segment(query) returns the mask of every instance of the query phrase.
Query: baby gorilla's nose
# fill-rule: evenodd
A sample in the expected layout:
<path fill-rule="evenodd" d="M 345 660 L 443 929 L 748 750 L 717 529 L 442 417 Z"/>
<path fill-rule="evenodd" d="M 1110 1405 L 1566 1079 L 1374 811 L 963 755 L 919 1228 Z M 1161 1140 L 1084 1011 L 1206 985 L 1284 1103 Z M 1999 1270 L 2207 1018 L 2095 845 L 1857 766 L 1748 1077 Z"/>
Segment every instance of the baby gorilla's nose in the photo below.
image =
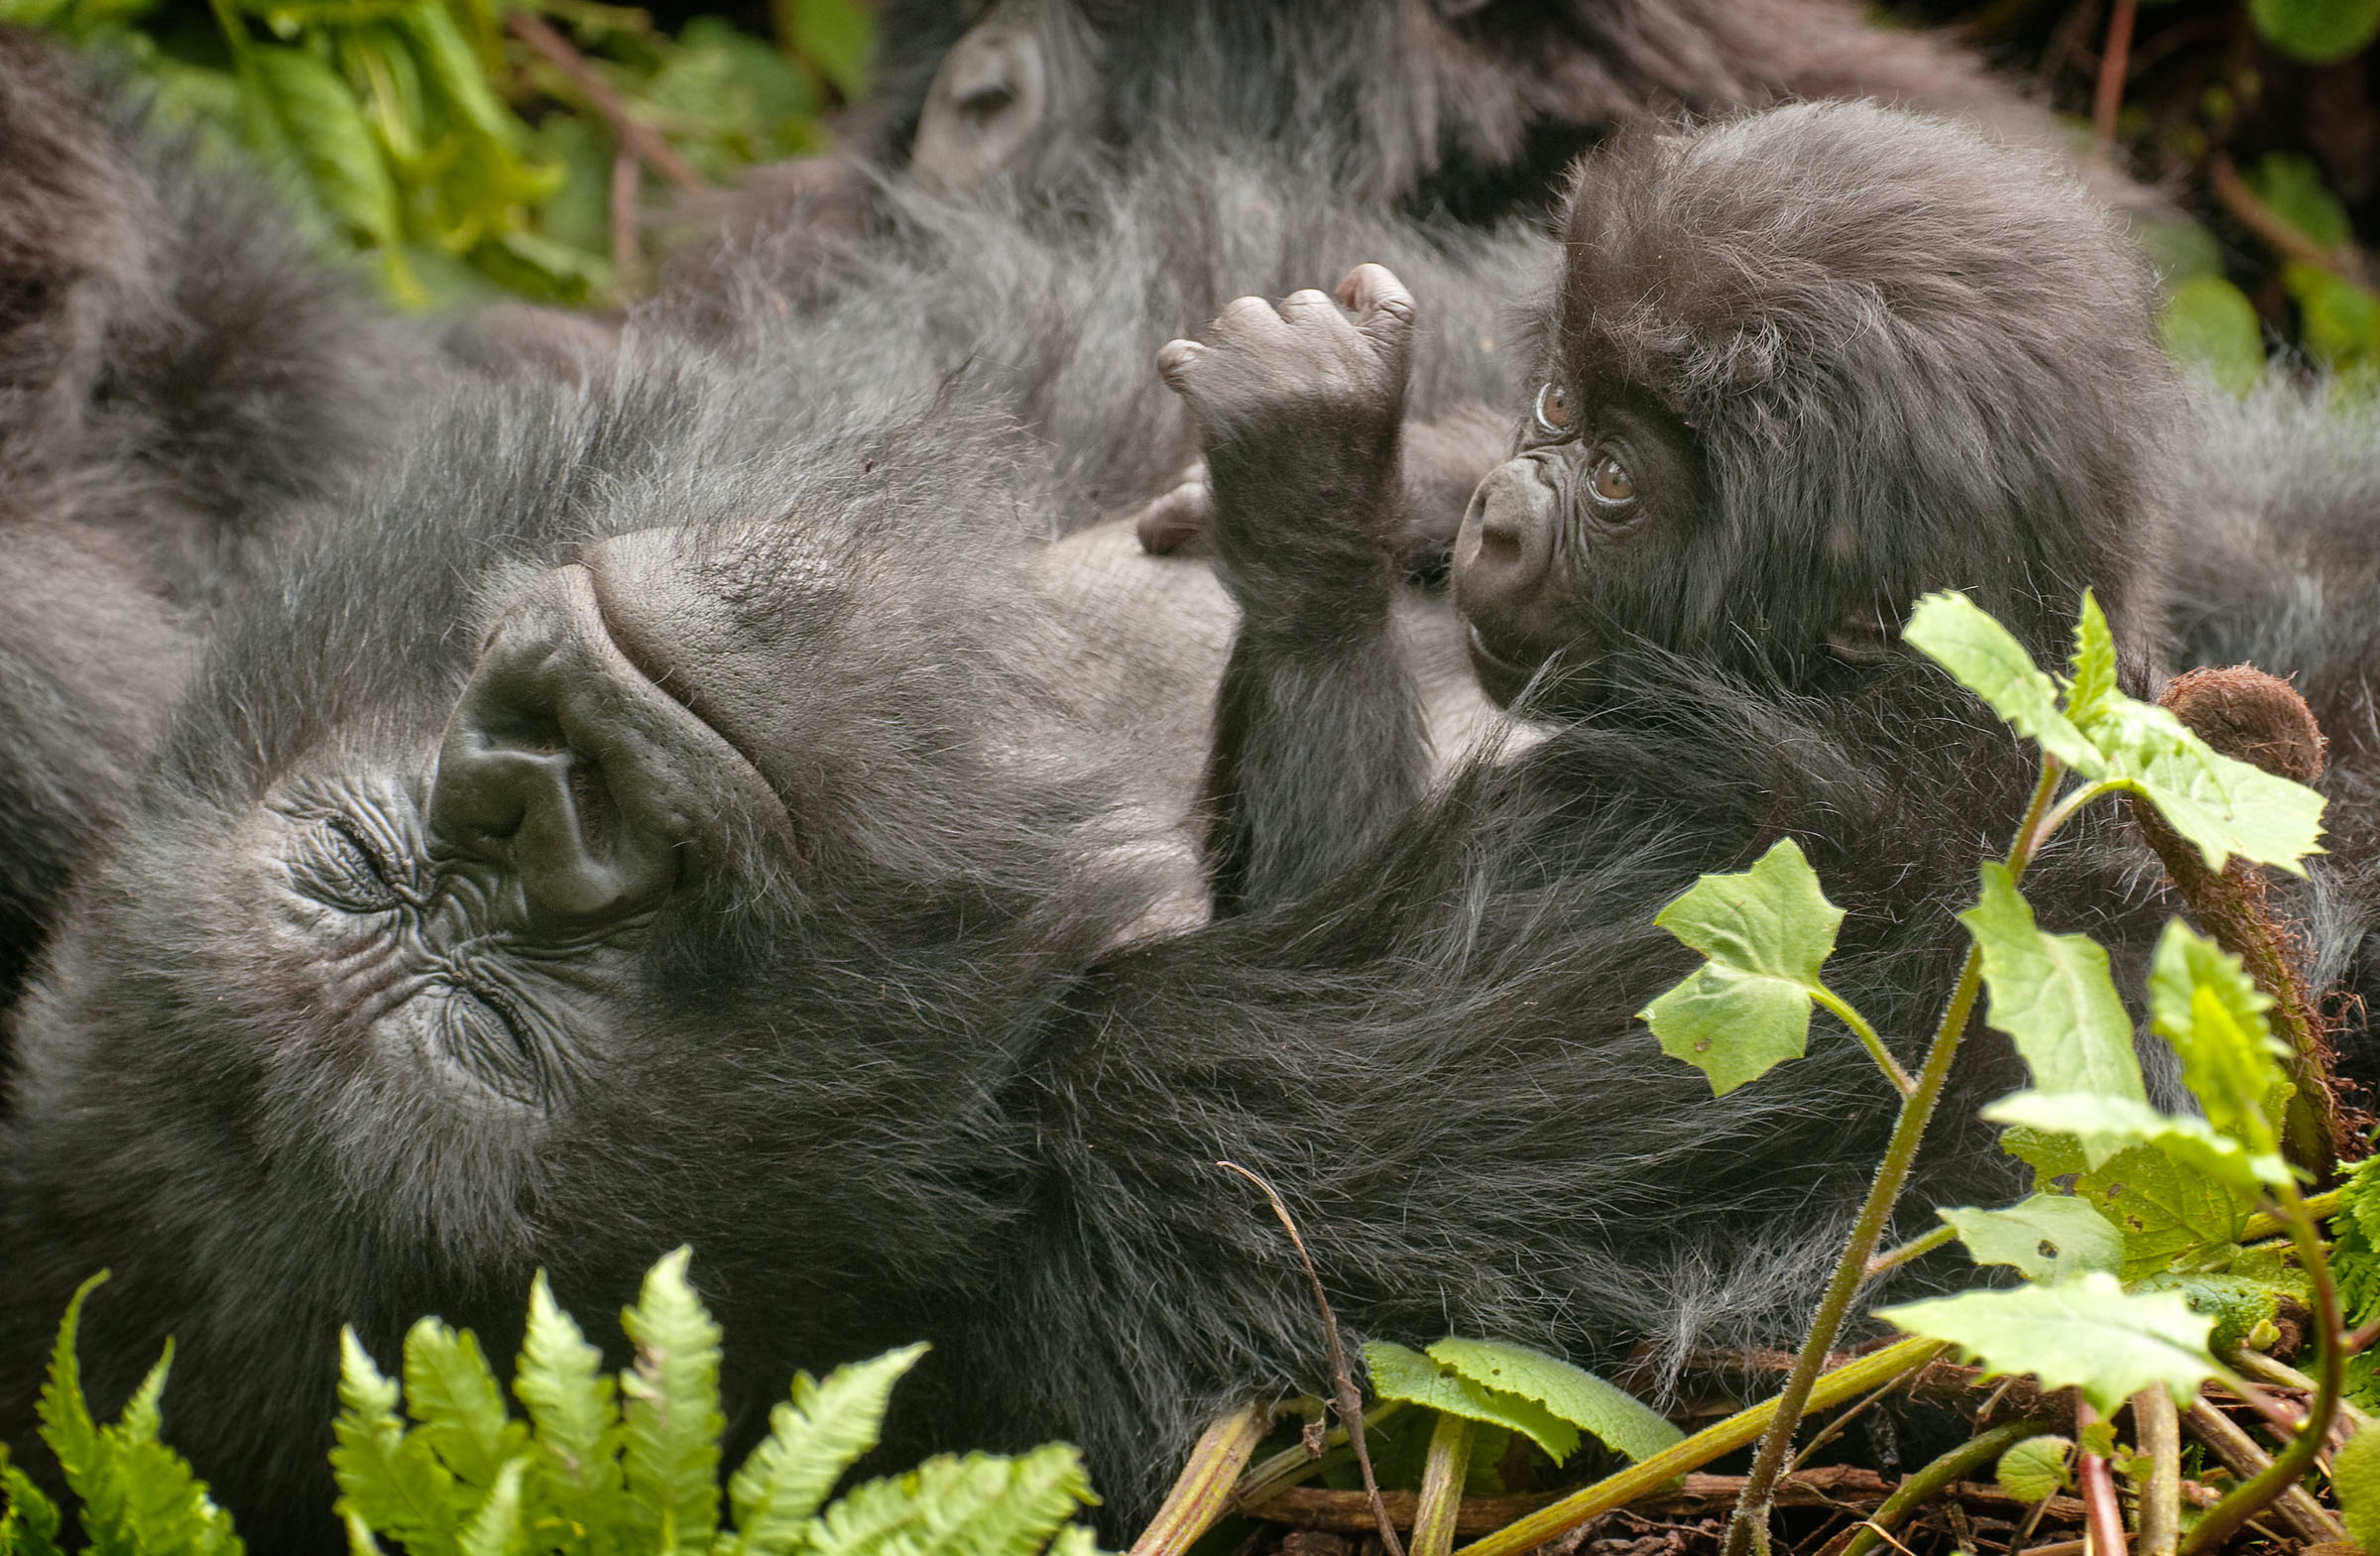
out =
<path fill-rule="evenodd" d="M 1474 494 L 1457 539 L 1452 565 L 1458 606 L 1466 616 L 1487 625 L 1516 609 L 1538 587 L 1548 567 L 1556 503 L 1534 460 L 1516 457 L 1490 472 Z"/>

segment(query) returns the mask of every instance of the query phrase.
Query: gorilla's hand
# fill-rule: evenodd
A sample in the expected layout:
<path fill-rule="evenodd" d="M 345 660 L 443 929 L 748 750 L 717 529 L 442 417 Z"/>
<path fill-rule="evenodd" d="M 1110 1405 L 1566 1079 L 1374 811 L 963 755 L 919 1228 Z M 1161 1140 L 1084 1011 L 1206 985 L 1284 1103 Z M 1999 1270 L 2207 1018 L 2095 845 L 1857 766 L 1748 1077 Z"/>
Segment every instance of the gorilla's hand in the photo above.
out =
<path fill-rule="evenodd" d="M 1333 299 L 1311 289 L 1293 294 L 1276 305 L 1251 296 L 1229 303 L 1207 331 L 1207 341 L 1171 340 L 1158 354 L 1159 372 L 1189 403 L 1198 420 L 1208 473 L 1208 518 L 1226 581 L 1245 609 L 1264 615 L 1310 603 L 1309 594 L 1370 593 L 1394 576 L 1400 503 L 1400 432 L 1415 305 L 1409 293 L 1386 268 L 1366 264 L 1348 273 Z"/>

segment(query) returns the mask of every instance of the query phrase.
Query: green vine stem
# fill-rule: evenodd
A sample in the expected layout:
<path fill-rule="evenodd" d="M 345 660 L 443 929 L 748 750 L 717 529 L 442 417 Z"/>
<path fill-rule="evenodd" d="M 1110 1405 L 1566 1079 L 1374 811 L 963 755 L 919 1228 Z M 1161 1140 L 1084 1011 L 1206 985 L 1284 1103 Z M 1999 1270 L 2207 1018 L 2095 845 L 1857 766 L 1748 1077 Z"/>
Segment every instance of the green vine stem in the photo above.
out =
<path fill-rule="evenodd" d="M 2321 1254 L 2317 1224 L 2293 1183 L 2280 1186 L 2278 1215 L 2290 1231 L 2313 1288 L 2320 1360 L 2316 1392 L 2306 1420 L 2291 1443 L 2267 1468 L 2234 1490 L 2205 1514 L 2180 1543 L 2180 1556 L 2195 1556 L 2215 1549 L 2251 1517 L 2300 1483 L 2324 1445 L 2337 1412 L 2343 1383 L 2345 1353 L 2337 1292 L 2328 1264 Z"/>
<path fill-rule="evenodd" d="M 1217 1418 L 1203 1433 L 1154 1517 L 1134 1541 L 1127 1556 L 1180 1556 L 1233 1505 L 1233 1491 L 1267 1428 L 1272 1411 L 1253 1403 Z"/>
<path fill-rule="evenodd" d="M 1252 1466 L 1240 1480 L 1233 1493 L 1234 1500 L 1242 1507 L 1253 1506 L 1339 1463 L 1352 1463 L 1354 1455 L 1345 1426 L 1333 1427 L 1322 1439 L 1318 1449 L 1310 1449 L 1303 1441 Z M 1367 1430 L 1375 1428 L 1405 1408 L 1403 1400 L 1381 1401 L 1362 1416 Z"/>
<path fill-rule="evenodd" d="M 1665 1450 L 1575 1493 L 1457 1551 L 1454 1556 L 1518 1556 L 1598 1515 L 1662 1490 L 1673 1480 L 1752 1443 L 1774 1419 L 1782 1399 L 1769 1398 L 1724 1419 Z M 1942 1356 L 1949 1344 L 1924 1337 L 1910 1337 L 1851 1361 L 1820 1377 L 1808 1395 L 1807 1408 L 1831 1408 L 1900 1378 Z"/>
<path fill-rule="evenodd" d="M 2162 1385 L 2153 1384 L 2133 1396 L 2130 1405 L 2137 1449 L 2149 1462 L 2148 1473 L 2140 1485 L 2137 1518 L 2138 1556 L 2176 1556 L 2180 1530 L 2181 1455 L 2180 1415 L 2172 1396 Z"/>
<path fill-rule="evenodd" d="M 1900 1484 L 1852 1533 L 1841 1550 L 1829 1556 L 1867 1556 L 1927 1500 L 1979 1468 L 1995 1461 L 2014 1444 L 2051 1431 L 2050 1424 L 2038 1418 L 2026 1418 L 1984 1431 L 1904 1478 Z"/>
<path fill-rule="evenodd" d="M 1766 1556 L 1770 1500 L 1821 1370 L 1845 1320 L 1914 1162 L 1919 1144 L 1943 1091 L 1982 987 L 1980 946 L 1970 944 L 1955 989 L 1928 1049 L 1915 1089 L 1907 1094 L 1867 1195 L 1815 1313 L 1777 1406 L 1776 1417 L 1762 1437 L 1728 1527 L 1725 1556 Z M 2003 865 L 2019 884 L 2030 860 L 2055 829 L 2049 823 L 2053 814 L 2072 815 L 2072 803 L 2051 810 L 2062 769 L 2054 758 L 2044 756 L 2038 781 Z"/>
<path fill-rule="evenodd" d="M 1441 1412 L 1426 1451 L 1424 1472 L 1408 1548 L 1410 1556 L 1449 1556 L 1466 1483 L 1475 1425 L 1468 1417 Z"/>
<path fill-rule="evenodd" d="M 1866 1266 L 1865 1278 L 1872 1280 L 1877 1276 L 1947 1245 L 1956 1240 L 1957 1232 L 1953 1226 L 1945 1225 L 1871 1258 Z"/>

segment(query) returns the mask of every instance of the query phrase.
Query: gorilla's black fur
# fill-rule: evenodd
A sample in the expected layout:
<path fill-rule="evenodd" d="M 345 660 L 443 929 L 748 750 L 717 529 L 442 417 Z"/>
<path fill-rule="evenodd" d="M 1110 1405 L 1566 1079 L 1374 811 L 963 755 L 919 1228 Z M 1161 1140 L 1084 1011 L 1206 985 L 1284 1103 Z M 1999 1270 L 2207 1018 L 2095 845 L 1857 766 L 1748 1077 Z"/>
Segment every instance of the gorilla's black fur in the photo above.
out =
<path fill-rule="evenodd" d="M 748 1435 L 787 1376 L 923 1334 L 940 1346 L 905 1409 L 902 1446 L 1081 1441 L 1120 1530 L 1145 1512 L 1187 1439 L 1216 1407 L 1321 1381 L 1320 1330 L 1284 1240 L 1222 1157 L 1263 1172 L 1288 1198 L 1346 1322 L 1376 1336 L 1497 1335 L 1602 1363 L 1648 1337 L 1672 1366 L 1692 1347 L 1790 1335 L 1881 1146 L 1895 1100 L 1854 1043 L 1822 1030 L 1809 1057 L 1726 1099 L 1659 1052 L 1633 1015 L 1692 961 L 1650 919 L 1698 872 L 1741 868 L 1783 834 L 1800 838 L 1847 917 L 1829 977 L 1907 1058 L 1957 970 L 1977 858 L 2002 848 L 2032 781 L 2030 755 L 1944 683 L 1909 674 L 1891 695 L 1819 697 L 1648 650 L 1611 665 L 1604 714 L 1468 767 L 1327 887 L 1191 932 L 1117 948 L 1175 886 L 1145 793 L 1178 778 L 1147 751 L 1082 738 L 1083 658 L 1024 539 L 1080 497 L 1030 438 L 986 421 L 966 373 L 889 419 L 883 398 L 840 394 L 831 328 L 795 322 L 738 364 L 634 337 L 611 375 L 465 394 L 351 520 L 306 531 L 271 589 L 211 644 L 117 850 L 92 873 L 23 1008 L 0 1181 L 12 1269 L 0 1317 L 0 1424 L 26 1449 L 37 1360 L 71 1285 L 103 1262 L 117 1272 L 84 1321 L 85 1372 L 103 1408 L 131 1389 L 169 1332 L 179 1338 L 165 1421 L 263 1551 L 324 1537 L 335 1326 L 351 1320 L 384 1359 L 421 1311 L 475 1325 L 504 1354 L 533 1264 L 583 1314 L 621 1300 L 650 1259 L 683 1239 L 729 1336 L 731 1412 Z M 2028 881 L 2048 923 L 2108 938 L 2129 977 L 2152 927 L 2139 852 L 2099 817 L 2057 844 Z M 1978 1038 L 1922 1167 L 1916 1205 L 1998 1198 L 2015 1186 L 1971 1109 L 2016 1081 L 2002 1044 Z M 2103 298 L 2066 299 L 2076 351 L 2111 349 Z M 1800 169 L 1814 210 L 1842 195 L 1821 158 Z"/>
<path fill-rule="evenodd" d="M 333 490 L 392 432 L 426 372 L 426 352 L 308 255 L 251 180 L 198 167 L 188 148 L 150 132 L 140 111 L 54 47 L 15 29 L 0 29 L 0 573 L 9 583 L 0 628 L 0 1000 L 14 989 L 75 866 L 127 805 L 135 760 L 187 665 L 192 617 L 233 590 L 293 503 Z"/>

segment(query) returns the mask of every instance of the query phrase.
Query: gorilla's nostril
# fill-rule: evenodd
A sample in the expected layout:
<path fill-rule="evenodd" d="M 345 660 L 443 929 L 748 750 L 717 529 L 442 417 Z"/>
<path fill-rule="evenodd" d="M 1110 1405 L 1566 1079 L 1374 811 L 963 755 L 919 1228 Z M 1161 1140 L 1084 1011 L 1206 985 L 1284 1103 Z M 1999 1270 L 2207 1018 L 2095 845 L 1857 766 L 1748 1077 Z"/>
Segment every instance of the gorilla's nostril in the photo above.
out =
<path fill-rule="evenodd" d="M 973 119 L 989 119 L 1007 110 L 1016 102 L 1016 93 L 1004 83 L 987 83 L 966 91 L 958 100 L 957 107 L 962 114 Z"/>

